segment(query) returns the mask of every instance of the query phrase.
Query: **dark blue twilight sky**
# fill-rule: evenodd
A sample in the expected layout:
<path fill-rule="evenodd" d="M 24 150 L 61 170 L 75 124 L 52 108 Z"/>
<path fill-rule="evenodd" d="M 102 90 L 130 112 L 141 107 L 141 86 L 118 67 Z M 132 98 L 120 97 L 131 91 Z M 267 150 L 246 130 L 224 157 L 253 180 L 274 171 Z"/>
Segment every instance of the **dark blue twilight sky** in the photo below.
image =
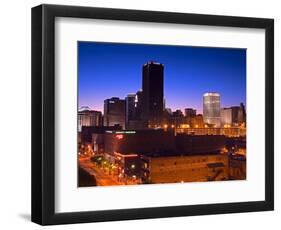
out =
<path fill-rule="evenodd" d="M 221 94 L 221 106 L 225 107 L 237 105 L 241 102 L 246 103 L 246 49 L 218 48 L 195 47 L 181 46 L 151 45 L 116 43 L 84 42 L 78 42 L 78 107 L 87 106 L 95 110 L 103 111 L 103 101 L 108 98 L 115 97 L 125 98 L 127 94 L 137 92 L 142 86 L 142 65 L 148 61 L 153 60 L 164 64 L 164 96 L 166 100 L 166 107 L 173 110 L 182 109 L 189 107 L 196 108 L 198 113 L 202 113 L 202 97 L 205 92 L 217 92 Z"/>

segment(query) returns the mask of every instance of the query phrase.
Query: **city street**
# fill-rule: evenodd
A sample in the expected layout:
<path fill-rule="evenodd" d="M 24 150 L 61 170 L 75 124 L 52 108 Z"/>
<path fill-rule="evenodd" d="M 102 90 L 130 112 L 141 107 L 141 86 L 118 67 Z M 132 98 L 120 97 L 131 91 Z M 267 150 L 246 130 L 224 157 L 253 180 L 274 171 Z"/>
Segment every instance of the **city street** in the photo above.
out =
<path fill-rule="evenodd" d="M 91 161 L 89 157 L 79 157 L 79 163 L 80 167 L 81 167 L 95 177 L 97 182 L 97 186 L 101 186 L 120 185 L 124 185 L 124 183 L 120 182 L 119 182 L 116 180 L 115 180 L 114 176 L 106 174 L 103 170 L 104 169 L 97 168 L 93 162 Z"/>

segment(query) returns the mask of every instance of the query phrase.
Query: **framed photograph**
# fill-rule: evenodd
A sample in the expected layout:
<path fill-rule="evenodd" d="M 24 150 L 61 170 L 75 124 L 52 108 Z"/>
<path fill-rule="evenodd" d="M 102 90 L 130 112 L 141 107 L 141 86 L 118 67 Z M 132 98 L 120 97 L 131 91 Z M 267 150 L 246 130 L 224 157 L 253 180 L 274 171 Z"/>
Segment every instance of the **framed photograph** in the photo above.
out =
<path fill-rule="evenodd" d="M 273 210 L 274 206 L 274 19 L 237 17 L 118 9 L 49 5 L 40 5 L 32 9 L 32 221 L 42 225 L 170 217 Z"/>

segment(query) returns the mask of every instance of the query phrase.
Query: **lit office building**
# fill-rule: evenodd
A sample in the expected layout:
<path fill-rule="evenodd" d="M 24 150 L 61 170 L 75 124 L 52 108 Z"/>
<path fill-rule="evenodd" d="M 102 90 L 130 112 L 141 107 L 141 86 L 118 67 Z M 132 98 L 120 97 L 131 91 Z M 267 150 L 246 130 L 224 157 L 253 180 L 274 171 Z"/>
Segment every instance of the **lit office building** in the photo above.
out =
<path fill-rule="evenodd" d="M 205 123 L 214 125 L 214 127 L 220 127 L 221 123 L 220 112 L 220 94 L 218 93 L 205 93 L 203 96 L 203 115 L 204 121 Z"/>
<path fill-rule="evenodd" d="M 231 126 L 232 124 L 232 109 L 230 108 L 222 108 L 221 111 L 221 124 L 223 127 L 226 126 Z"/>
<path fill-rule="evenodd" d="M 200 114 L 190 117 L 190 127 L 193 128 L 204 128 L 204 123 L 202 114 Z"/>
<path fill-rule="evenodd" d="M 240 106 L 233 106 L 229 108 L 225 108 L 221 109 L 221 124 L 224 126 L 236 126 L 246 122 L 246 114 L 244 105 L 241 102 Z"/>
<path fill-rule="evenodd" d="M 78 112 L 78 131 L 81 132 L 82 128 L 82 126 L 102 126 L 102 113 L 99 111 L 92 110 L 88 107 L 82 107 Z"/>
<path fill-rule="evenodd" d="M 126 109 L 126 104 L 125 100 L 117 98 L 118 97 L 112 97 L 114 98 L 106 99 L 104 102 L 104 126 L 113 126 L 118 125 L 122 126 L 123 129 L 125 129 Z"/>

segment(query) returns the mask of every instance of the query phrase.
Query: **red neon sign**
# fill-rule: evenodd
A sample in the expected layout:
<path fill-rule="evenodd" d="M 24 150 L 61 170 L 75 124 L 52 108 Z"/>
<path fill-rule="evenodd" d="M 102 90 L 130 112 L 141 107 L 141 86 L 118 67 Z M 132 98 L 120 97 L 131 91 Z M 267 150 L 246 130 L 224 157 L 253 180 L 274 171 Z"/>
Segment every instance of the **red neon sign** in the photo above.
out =
<path fill-rule="evenodd" d="M 122 134 L 118 134 L 117 136 L 116 134 L 116 138 L 120 140 L 121 138 L 122 140 L 124 136 Z"/>

